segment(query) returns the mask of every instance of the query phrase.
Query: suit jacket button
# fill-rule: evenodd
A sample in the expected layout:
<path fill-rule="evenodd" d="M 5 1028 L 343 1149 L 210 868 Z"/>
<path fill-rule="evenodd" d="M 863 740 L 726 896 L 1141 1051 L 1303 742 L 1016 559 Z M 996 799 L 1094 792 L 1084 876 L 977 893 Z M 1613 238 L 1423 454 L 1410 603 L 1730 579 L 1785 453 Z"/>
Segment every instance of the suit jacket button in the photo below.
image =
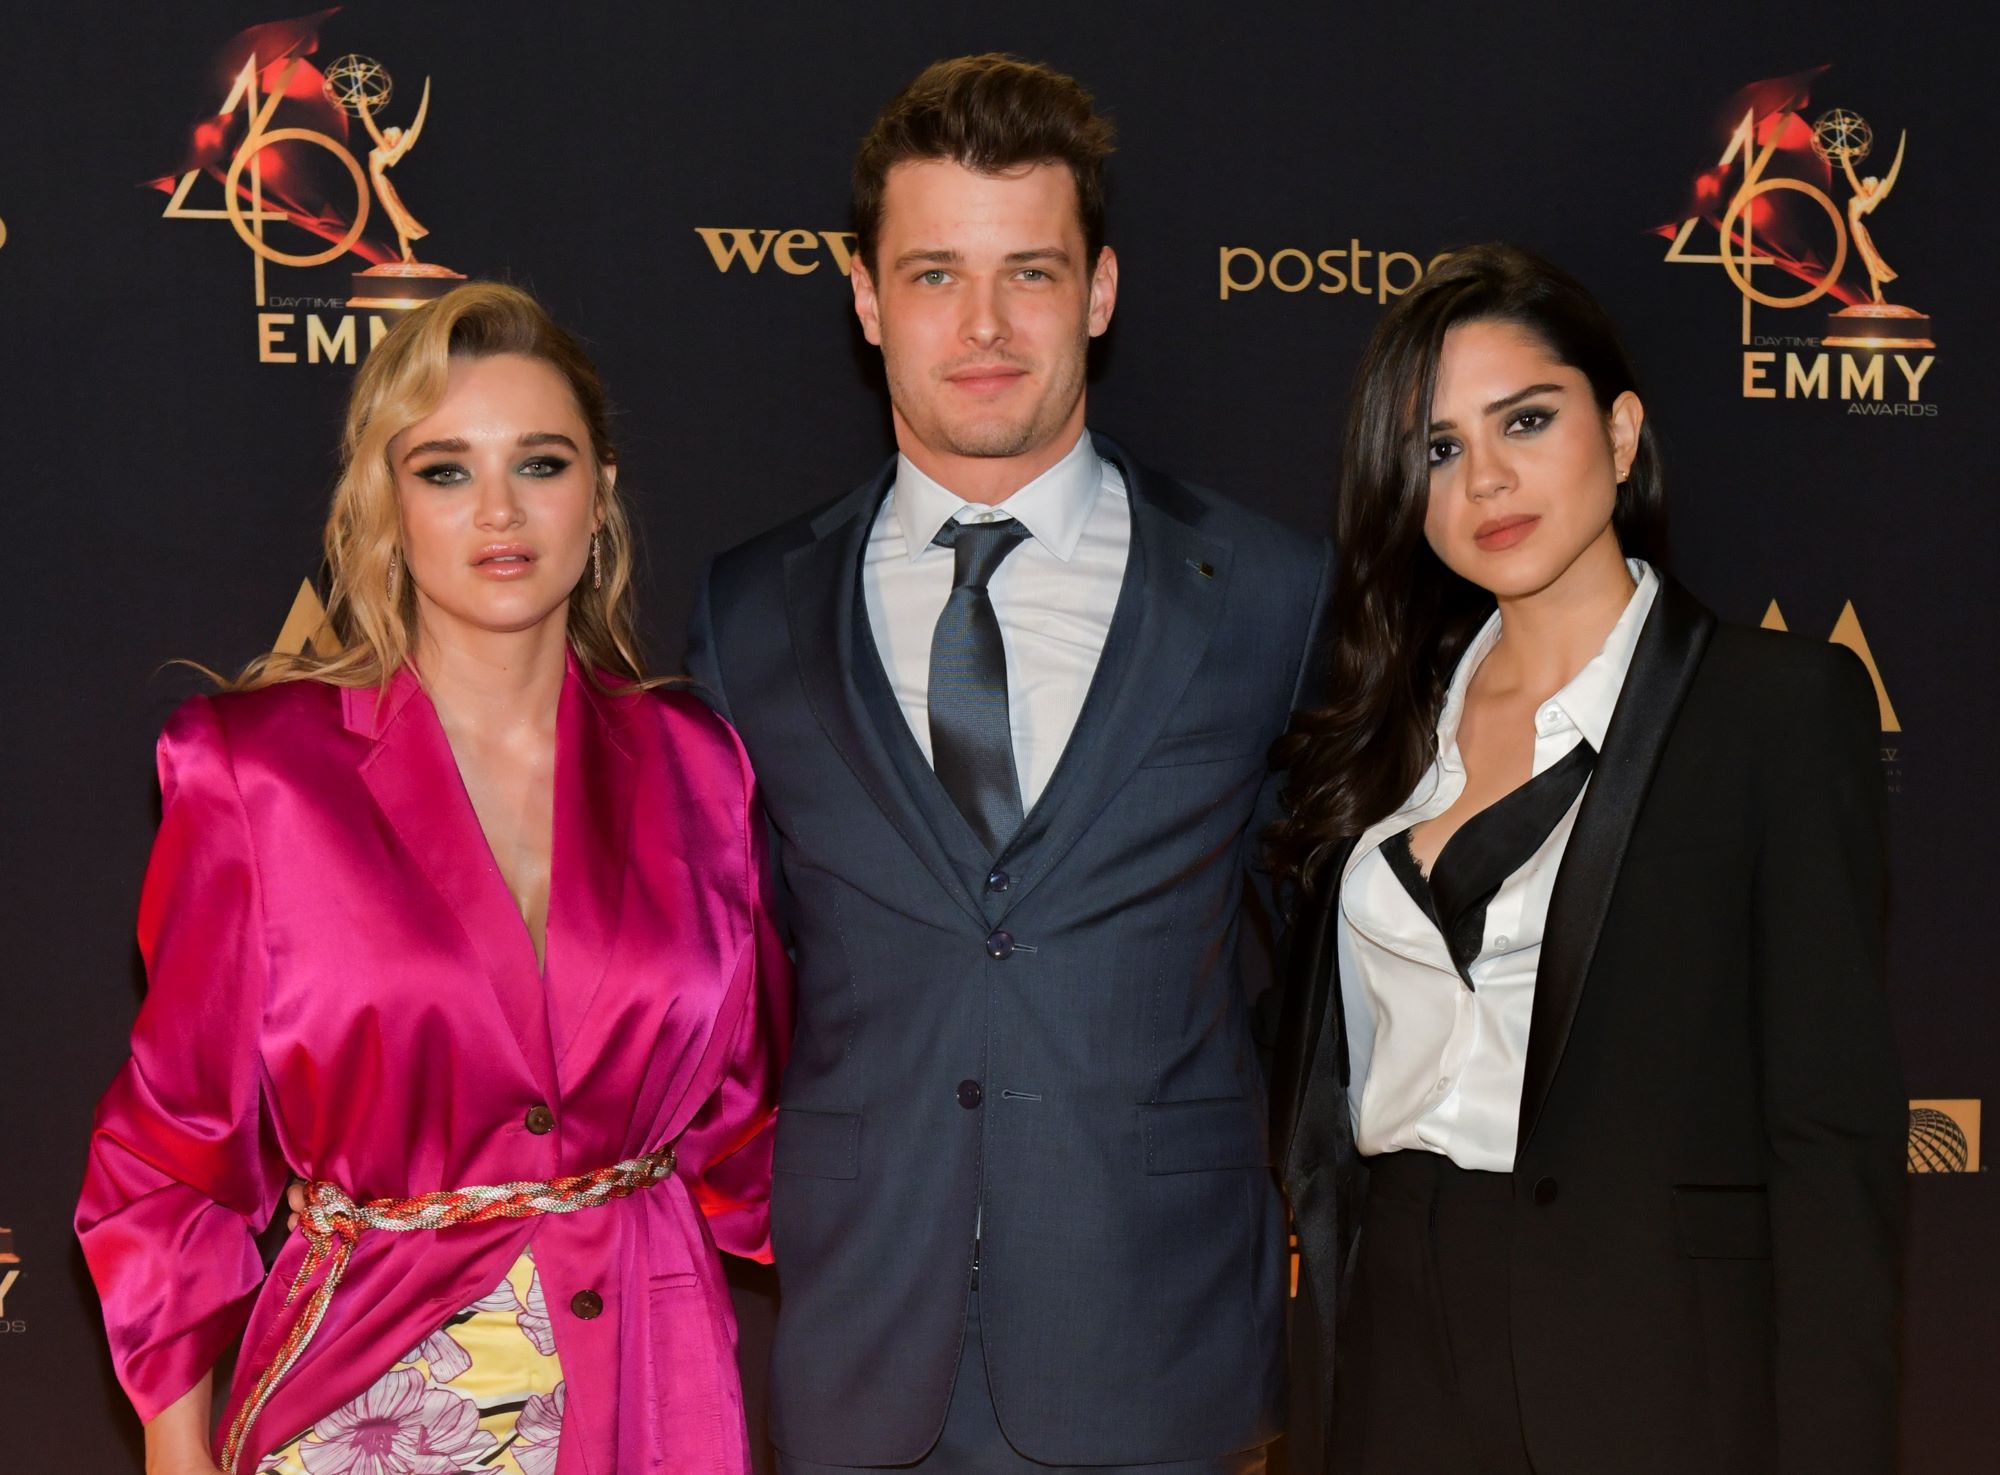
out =
<path fill-rule="evenodd" d="M 546 1135 L 555 1127 L 555 1117 L 551 1109 L 543 1104 L 537 1104 L 526 1113 L 524 1125 L 529 1132 L 536 1135 Z"/>
<path fill-rule="evenodd" d="M 1001 893 L 1007 892 L 1011 884 L 1011 878 L 1005 870 L 997 869 L 989 874 L 986 881 L 987 889 L 992 892 Z"/>
<path fill-rule="evenodd" d="M 996 930 L 985 941 L 985 947 L 991 957 L 997 960 L 1003 960 L 1009 957 L 1014 950 L 1014 940 L 1006 930 Z"/>
<path fill-rule="evenodd" d="M 970 1110 L 979 1107 L 983 1098 L 982 1086 L 975 1080 L 961 1081 L 956 1090 L 957 1099 L 961 1107 Z"/>
<path fill-rule="evenodd" d="M 578 1292 L 571 1298 L 570 1308 L 575 1316 L 583 1320 L 595 1319 L 603 1312 L 604 1305 L 601 1295 L 595 1291 L 586 1289 Z"/>
<path fill-rule="evenodd" d="M 1558 1184 L 1552 1177 L 1543 1177 L 1536 1181 L 1533 1188 L 1534 1202 L 1539 1206 L 1546 1206 L 1553 1203 L 1558 1198 Z"/>

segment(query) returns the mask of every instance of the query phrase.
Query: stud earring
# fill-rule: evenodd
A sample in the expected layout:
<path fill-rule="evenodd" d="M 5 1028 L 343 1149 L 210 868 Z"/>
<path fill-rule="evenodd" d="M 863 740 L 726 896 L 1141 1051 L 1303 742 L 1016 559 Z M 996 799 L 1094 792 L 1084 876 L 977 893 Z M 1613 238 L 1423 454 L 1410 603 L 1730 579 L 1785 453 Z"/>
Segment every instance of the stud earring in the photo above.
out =
<path fill-rule="evenodd" d="M 591 543 L 592 585 L 593 589 L 602 589 L 603 577 L 599 533 L 593 532 Z"/>

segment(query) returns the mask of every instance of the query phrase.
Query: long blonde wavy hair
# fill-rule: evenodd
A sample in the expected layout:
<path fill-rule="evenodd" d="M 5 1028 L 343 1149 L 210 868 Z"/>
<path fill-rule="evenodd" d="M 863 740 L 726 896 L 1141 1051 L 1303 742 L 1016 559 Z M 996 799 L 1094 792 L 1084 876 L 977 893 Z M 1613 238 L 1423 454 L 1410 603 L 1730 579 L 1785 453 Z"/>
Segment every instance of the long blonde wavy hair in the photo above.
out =
<path fill-rule="evenodd" d="M 345 418 L 340 471 L 324 532 L 328 622 L 341 647 L 335 655 L 275 652 L 259 656 L 224 686 L 243 691 L 306 678 L 350 687 L 383 686 L 412 658 L 419 612 L 406 560 L 398 577 L 390 574 L 400 548 L 400 505 L 388 447 L 394 438 L 432 412 L 444 397 L 452 359 L 517 354 L 547 362 L 567 380 L 587 429 L 595 462 L 601 587 L 585 575 L 569 595 L 566 638 L 590 680 L 605 690 L 631 690 L 659 683 L 645 676 L 637 633 L 633 534 L 627 510 L 604 469 L 616 465 L 608 399 L 596 369 L 578 342 L 528 293 L 501 283 L 472 281 L 409 313 L 370 354 L 354 381 Z M 605 674 L 621 684 L 607 687 Z"/>

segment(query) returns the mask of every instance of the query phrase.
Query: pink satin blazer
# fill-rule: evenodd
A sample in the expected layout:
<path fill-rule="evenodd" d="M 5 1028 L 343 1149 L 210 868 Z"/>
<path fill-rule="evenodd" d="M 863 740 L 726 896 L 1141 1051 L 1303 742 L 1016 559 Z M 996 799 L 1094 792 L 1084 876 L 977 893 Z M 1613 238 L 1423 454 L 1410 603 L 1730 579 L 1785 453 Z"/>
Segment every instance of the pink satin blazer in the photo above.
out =
<path fill-rule="evenodd" d="M 291 1176 L 330 1180 L 361 1200 L 585 1172 L 677 1142 L 677 1173 L 631 1197 L 580 1213 L 400 1234 L 364 1231 L 344 1283 L 302 1361 L 272 1397 L 244 1448 L 261 1455 L 351 1399 L 458 1310 L 487 1293 L 532 1242 L 568 1390 L 558 1475 L 749 1471 L 733 1317 L 717 1250 L 768 1260 L 767 1206 L 776 1087 L 790 1033 L 790 967 L 766 912 L 763 830 L 744 753 L 726 723 L 683 691 L 608 698 L 589 687 L 573 660 L 560 697 L 545 973 L 484 838 L 431 701 L 407 671 L 383 695 L 307 681 L 186 703 L 158 744 L 163 814 L 142 897 L 139 936 L 150 983 L 126 1064 L 99 1106 L 75 1225 L 102 1298 L 117 1374 L 143 1419 L 190 1389 L 240 1334 L 243 1348 L 222 1428 L 272 1356 L 289 1320 L 281 1304 L 305 1252 L 293 1234 L 267 1279 L 254 1242 Z"/>

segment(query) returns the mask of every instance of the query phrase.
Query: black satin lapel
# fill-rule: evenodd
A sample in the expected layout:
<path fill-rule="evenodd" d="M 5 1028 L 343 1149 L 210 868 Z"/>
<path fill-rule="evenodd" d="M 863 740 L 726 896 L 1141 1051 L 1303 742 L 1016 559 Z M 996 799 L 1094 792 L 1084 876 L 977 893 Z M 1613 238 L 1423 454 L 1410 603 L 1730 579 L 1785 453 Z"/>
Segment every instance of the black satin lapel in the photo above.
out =
<path fill-rule="evenodd" d="M 1554 884 L 1537 976 L 1517 1138 L 1517 1154 L 1527 1147 L 1561 1060 L 1631 835 L 1677 714 L 1698 669 L 1716 621 L 1708 610 L 1672 581 L 1664 580 L 1645 624 Z"/>
<path fill-rule="evenodd" d="M 865 790 L 955 902 L 985 926 L 984 916 L 905 784 L 860 691 L 855 677 L 860 659 L 880 660 L 873 650 L 856 651 L 857 621 L 849 616 L 859 601 L 862 556 L 875 512 L 894 472 L 893 462 L 875 481 L 838 510 L 846 514 L 821 521 L 816 540 L 787 554 L 784 563 L 788 623 L 802 686 L 816 719 Z"/>
<path fill-rule="evenodd" d="M 1449 839 L 1434 862 L 1428 880 L 1441 916 L 1449 923 L 1471 908 L 1490 900 L 1509 876 L 1526 864 L 1547 840 L 1583 789 L 1594 766 L 1594 754 L 1581 742 L 1563 758 L 1466 821 Z"/>
<path fill-rule="evenodd" d="M 1053 870 L 1119 785 L 1129 776 L 1173 712 L 1204 655 L 1228 593 L 1231 547 L 1205 536 L 1157 501 L 1144 473 L 1119 460 L 1131 501 L 1132 535 L 1126 572 L 1106 644 L 1078 720 L 1048 785 L 999 859 L 1015 878 L 1001 916 L 1013 909 Z"/>

